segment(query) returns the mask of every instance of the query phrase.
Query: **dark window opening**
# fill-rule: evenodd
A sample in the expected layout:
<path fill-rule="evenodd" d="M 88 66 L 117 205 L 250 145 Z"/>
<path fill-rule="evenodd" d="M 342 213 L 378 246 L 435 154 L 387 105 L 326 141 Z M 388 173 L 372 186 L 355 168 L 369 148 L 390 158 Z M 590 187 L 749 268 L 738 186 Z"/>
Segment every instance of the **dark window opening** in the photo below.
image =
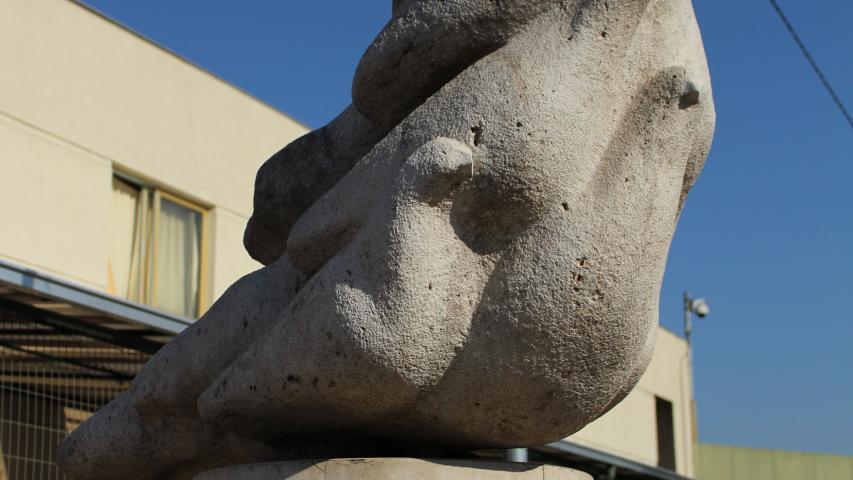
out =
<path fill-rule="evenodd" d="M 672 403 L 666 400 L 656 397 L 657 442 L 658 450 L 658 466 L 673 471 L 677 470 L 676 469 L 674 427 L 673 414 L 673 407 Z"/>

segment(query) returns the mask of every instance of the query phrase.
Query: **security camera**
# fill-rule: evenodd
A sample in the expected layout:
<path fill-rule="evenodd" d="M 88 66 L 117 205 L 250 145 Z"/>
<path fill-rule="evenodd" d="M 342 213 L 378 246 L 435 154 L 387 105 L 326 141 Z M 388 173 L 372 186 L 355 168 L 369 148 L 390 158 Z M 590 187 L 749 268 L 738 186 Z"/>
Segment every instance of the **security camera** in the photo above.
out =
<path fill-rule="evenodd" d="M 710 309 L 704 299 L 696 299 L 692 301 L 691 310 L 697 314 L 700 318 L 704 318 L 710 313 Z"/>

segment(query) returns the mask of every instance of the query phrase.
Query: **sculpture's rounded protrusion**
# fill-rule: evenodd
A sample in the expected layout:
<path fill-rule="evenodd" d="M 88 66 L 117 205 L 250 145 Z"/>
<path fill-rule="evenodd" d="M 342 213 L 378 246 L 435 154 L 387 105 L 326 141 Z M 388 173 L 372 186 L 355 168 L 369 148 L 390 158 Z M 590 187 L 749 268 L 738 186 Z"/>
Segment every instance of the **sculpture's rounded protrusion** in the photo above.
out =
<path fill-rule="evenodd" d="M 439 138 L 429 142 L 422 146 L 408 159 L 403 169 L 404 181 L 412 190 L 413 194 L 428 202 L 437 202 L 447 195 L 451 189 L 474 176 L 474 161 L 473 154 L 470 148 L 461 142 L 447 138 Z"/>

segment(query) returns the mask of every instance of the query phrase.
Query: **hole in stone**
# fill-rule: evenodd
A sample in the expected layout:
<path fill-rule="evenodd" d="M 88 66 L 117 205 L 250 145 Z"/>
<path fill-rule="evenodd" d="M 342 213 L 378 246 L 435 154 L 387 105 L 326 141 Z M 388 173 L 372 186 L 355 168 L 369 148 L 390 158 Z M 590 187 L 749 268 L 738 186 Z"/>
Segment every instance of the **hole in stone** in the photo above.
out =
<path fill-rule="evenodd" d="M 479 125 L 471 127 L 471 131 L 474 135 L 474 141 L 473 139 L 474 146 L 478 146 L 480 145 L 482 141 L 483 131 L 483 126 Z"/>
<path fill-rule="evenodd" d="M 681 96 L 679 103 L 679 108 L 683 110 L 690 108 L 700 103 L 700 94 L 697 90 L 692 92 L 688 92 Z"/>

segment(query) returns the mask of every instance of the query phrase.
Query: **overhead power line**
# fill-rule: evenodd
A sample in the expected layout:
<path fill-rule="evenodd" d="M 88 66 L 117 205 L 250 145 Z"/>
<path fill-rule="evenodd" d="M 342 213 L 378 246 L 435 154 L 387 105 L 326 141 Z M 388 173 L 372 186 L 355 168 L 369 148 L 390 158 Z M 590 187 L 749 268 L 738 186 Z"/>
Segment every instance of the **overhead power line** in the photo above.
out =
<path fill-rule="evenodd" d="M 775 10 L 783 23 L 804 55 L 819 78 L 821 82 L 832 98 L 834 102 L 839 108 L 849 124 L 853 129 L 853 118 L 838 95 L 829 82 L 826 76 L 813 57 L 779 5 L 776 0 L 769 0 Z"/>

